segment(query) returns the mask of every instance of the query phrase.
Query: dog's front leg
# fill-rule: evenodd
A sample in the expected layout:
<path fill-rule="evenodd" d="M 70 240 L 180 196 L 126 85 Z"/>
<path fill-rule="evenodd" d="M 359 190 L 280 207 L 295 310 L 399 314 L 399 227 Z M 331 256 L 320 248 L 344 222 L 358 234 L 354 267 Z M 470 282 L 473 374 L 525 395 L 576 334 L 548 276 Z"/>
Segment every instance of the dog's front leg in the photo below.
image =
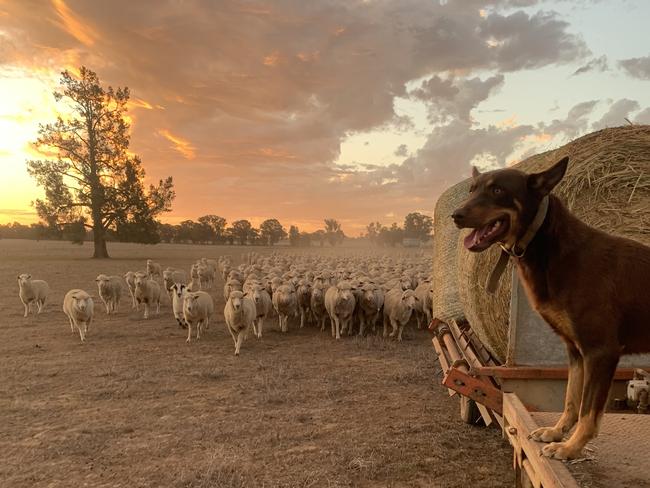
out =
<path fill-rule="evenodd" d="M 544 447 L 542 451 L 545 456 L 560 459 L 574 459 L 580 457 L 586 443 L 596 436 L 601 418 L 605 407 L 609 391 L 619 359 L 619 352 L 601 351 L 589 351 L 584 354 L 584 385 L 579 420 L 575 431 L 566 442 L 554 442 Z"/>
<path fill-rule="evenodd" d="M 577 348 L 572 344 L 568 342 L 566 344 L 569 361 L 568 379 L 565 400 L 564 412 L 554 427 L 544 427 L 537 429 L 531 433 L 530 437 L 535 441 L 548 442 L 557 442 L 562 440 L 564 435 L 570 431 L 578 419 L 583 389 L 583 360 Z"/>

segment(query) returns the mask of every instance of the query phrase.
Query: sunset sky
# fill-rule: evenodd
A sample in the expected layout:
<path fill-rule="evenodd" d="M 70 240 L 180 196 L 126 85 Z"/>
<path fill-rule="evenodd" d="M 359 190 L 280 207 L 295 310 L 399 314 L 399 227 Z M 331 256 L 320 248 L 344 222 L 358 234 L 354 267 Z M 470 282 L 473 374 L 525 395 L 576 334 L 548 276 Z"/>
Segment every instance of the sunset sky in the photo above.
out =
<path fill-rule="evenodd" d="M 178 192 L 173 211 L 162 219 L 173 223 L 213 212 L 232 221 L 245 217 L 257 225 L 266 218 L 278 218 L 286 227 L 295 223 L 303 230 L 316 230 L 326 216 L 338 219 L 348 235 L 358 235 L 369 221 L 400 222 L 410 210 L 432 214 L 436 198 L 445 188 L 469 174 L 471 163 L 484 168 L 507 165 L 537 151 L 550 149 L 591 130 L 633 122 L 650 124 L 650 0 L 555 1 L 533 0 L 390 0 L 283 0 L 273 1 L 127 0 L 0 0 L 0 222 L 38 220 L 29 203 L 40 194 L 25 170 L 25 160 L 37 156 L 31 148 L 39 124 L 55 119 L 58 107 L 52 95 L 62 71 L 84 65 L 97 72 L 104 85 L 127 86 L 131 89 L 132 151 L 141 156 L 150 180 L 172 175 Z"/>

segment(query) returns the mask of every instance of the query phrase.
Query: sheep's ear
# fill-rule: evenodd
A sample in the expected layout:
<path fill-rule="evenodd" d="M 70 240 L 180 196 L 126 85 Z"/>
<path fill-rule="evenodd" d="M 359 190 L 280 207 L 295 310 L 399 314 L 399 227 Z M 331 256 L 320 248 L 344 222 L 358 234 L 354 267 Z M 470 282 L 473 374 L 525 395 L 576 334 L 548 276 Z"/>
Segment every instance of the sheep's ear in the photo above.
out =
<path fill-rule="evenodd" d="M 33 278 L 32 277 L 31 273 L 30 275 L 29 273 L 26 278 L 29 279 Z"/>

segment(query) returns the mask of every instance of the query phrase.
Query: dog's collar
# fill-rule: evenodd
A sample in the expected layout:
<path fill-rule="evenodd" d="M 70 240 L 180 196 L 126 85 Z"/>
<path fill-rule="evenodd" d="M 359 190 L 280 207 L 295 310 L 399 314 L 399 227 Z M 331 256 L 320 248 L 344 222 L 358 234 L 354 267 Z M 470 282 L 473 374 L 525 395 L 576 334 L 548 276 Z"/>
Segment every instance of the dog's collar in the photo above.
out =
<path fill-rule="evenodd" d="M 493 294 L 496 290 L 499 281 L 507 265 L 510 256 L 519 258 L 523 257 L 528 246 L 535 236 L 541 227 L 548 213 L 549 199 L 548 194 L 541 201 L 535 216 L 532 222 L 521 239 L 509 248 L 501 243 L 502 252 L 497 263 L 491 273 L 486 284 L 487 293 Z"/>

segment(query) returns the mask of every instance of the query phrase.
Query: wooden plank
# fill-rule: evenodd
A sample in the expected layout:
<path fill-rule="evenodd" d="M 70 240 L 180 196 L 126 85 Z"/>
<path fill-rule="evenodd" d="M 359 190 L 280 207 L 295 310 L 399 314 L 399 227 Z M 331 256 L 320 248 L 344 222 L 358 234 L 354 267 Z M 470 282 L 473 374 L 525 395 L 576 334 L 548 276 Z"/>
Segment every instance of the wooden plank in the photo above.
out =
<path fill-rule="evenodd" d="M 519 399 L 514 393 L 503 393 L 503 406 L 508 435 L 516 435 L 527 460 L 530 464 L 529 468 L 535 473 L 535 479 L 530 478 L 534 485 L 538 479 L 542 487 L 549 488 L 579 488 L 575 480 L 561 461 L 549 459 L 540 455 L 542 443 L 538 443 L 528 438 L 529 434 L 535 429 L 537 425 Z M 524 462 L 524 469 L 527 469 Z"/>
<path fill-rule="evenodd" d="M 439 341 L 438 337 L 433 337 L 432 342 L 442 369 L 443 373 L 446 374 L 449 369 L 449 364 Z M 453 390 L 448 388 L 448 393 L 451 398 L 456 392 Z"/>
<path fill-rule="evenodd" d="M 538 367 L 516 366 L 511 367 L 505 366 L 482 366 L 470 369 L 472 374 L 483 376 L 493 376 L 501 378 L 516 379 L 568 379 L 568 369 L 564 367 Z M 616 380 L 628 380 L 632 379 L 635 368 L 617 368 L 614 378 Z"/>
<path fill-rule="evenodd" d="M 478 408 L 482 418 L 483 418 L 486 427 L 489 426 L 493 423 L 493 419 L 491 415 L 490 416 L 490 411 L 483 405 L 480 403 L 476 403 L 477 408 Z"/>

